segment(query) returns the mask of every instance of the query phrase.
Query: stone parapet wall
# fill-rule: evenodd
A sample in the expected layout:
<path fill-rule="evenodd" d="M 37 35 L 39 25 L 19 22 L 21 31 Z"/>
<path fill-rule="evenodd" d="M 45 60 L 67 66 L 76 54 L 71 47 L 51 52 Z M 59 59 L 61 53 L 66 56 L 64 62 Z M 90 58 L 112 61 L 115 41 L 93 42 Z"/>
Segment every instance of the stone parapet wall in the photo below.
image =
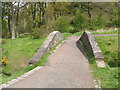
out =
<path fill-rule="evenodd" d="M 95 57 L 96 61 L 98 67 L 105 67 L 104 58 L 104 57 L 101 50 L 98 45 L 94 38 L 93 34 L 91 32 L 87 31 L 85 31 L 79 40 L 82 44 L 83 42 L 83 45 L 86 45 L 93 56 Z"/>
<path fill-rule="evenodd" d="M 46 39 L 42 45 L 41 47 L 40 45 L 40 47 L 30 60 L 28 63 L 29 64 L 37 64 L 40 60 L 40 59 L 45 53 L 49 52 L 50 49 L 55 45 L 60 42 L 63 38 L 62 34 L 58 31 L 53 31 L 55 32 L 50 33 L 48 37 Z"/>

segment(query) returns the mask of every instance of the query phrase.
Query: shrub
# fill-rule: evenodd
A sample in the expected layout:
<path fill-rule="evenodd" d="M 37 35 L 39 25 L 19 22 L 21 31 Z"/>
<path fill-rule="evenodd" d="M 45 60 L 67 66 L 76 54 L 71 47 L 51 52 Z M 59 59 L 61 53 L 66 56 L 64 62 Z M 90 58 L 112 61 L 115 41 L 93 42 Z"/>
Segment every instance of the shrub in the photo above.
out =
<path fill-rule="evenodd" d="M 20 33 L 19 38 L 24 38 L 28 37 L 28 34 L 21 34 Z"/>
<path fill-rule="evenodd" d="M 69 17 L 65 16 L 61 16 L 58 20 L 57 18 L 56 27 L 56 29 L 63 33 L 66 32 L 74 32 L 74 27 L 70 24 L 70 20 Z"/>
<path fill-rule="evenodd" d="M 33 29 L 32 30 L 31 35 L 32 35 L 34 39 L 42 38 L 44 35 L 44 31 L 39 28 L 35 28 Z"/>
<path fill-rule="evenodd" d="M 73 26 L 69 26 L 67 32 L 72 33 L 76 32 L 75 31 Z"/>
<path fill-rule="evenodd" d="M 6 43 L 5 39 L 2 39 L 2 44 L 5 44 Z"/>
<path fill-rule="evenodd" d="M 97 30 L 105 27 L 105 19 L 101 17 L 94 17 L 89 19 L 88 20 L 88 21 L 86 25 L 88 25 L 86 27 L 91 30 Z"/>
<path fill-rule="evenodd" d="M 86 28 L 87 18 L 82 14 L 80 13 L 82 12 L 77 12 L 73 21 L 73 27 L 74 27 L 76 32 L 82 29 L 82 30 Z"/>
<path fill-rule="evenodd" d="M 7 22 L 8 24 L 7 19 L 3 19 L 2 24 L 2 36 L 1 34 L 2 38 L 10 38 L 11 36 L 9 32 L 8 33 L 8 29 Z"/>
<path fill-rule="evenodd" d="M 5 44 L 6 43 L 5 39 L 0 39 L 0 44 Z"/>

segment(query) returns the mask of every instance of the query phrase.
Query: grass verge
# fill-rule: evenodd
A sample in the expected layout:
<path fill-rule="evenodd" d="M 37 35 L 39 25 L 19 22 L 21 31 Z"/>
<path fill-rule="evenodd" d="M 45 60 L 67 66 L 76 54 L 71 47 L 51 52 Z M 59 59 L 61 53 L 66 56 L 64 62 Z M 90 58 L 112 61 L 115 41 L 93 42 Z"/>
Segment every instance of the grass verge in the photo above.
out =
<path fill-rule="evenodd" d="M 2 78 L 2 83 L 6 83 L 8 81 L 17 77 L 18 76 L 22 75 L 25 71 L 28 61 L 33 55 L 36 51 L 38 47 L 39 48 L 42 44 L 46 37 L 39 39 L 34 39 L 30 37 L 23 37 L 25 38 L 20 38 L 12 40 L 10 39 L 3 39 L 2 44 L 1 46 L 3 50 L 2 51 L 1 55 L 0 55 L 1 57 L 0 58 L 3 58 L 5 58 L 7 62 L 6 66 L 4 66 L 2 64 L 2 71 L 1 70 Z M 2 61 L 3 59 L 1 61 L 1 65 L 2 63 Z"/>
<path fill-rule="evenodd" d="M 118 68 L 117 66 L 113 67 L 111 67 L 108 63 L 109 60 L 107 59 L 111 58 L 112 60 L 110 61 L 114 61 L 114 59 L 110 57 L 112 57 L 113 56 L 109 56 L 104 53 L 104 51 L 108 50 L 115 53 L 119 53 L 114 51 L 116 51 L 117 43 L 117 41 L 116 36 L 111 36 L 113 37 L 95 37 L 98 39 L 96 39 L 101 49 L 102 50 L 105 57 L 105 61 L 106 63 L 106 67 L 104 68 L 100 68 L 96 66 L 95 58 L 93 57 L 89 50 L 87 46 L 83 45 L 84 50 L 86 54 L 86 56 L 87 56 L 90 63 L 90 67 L 91 67 L 93 71 L 93 75 L 95 79 L 99 82 L 102 88 L 118 88 L 118 77 L 119 79 L 118 74 Z M 110 47 L 106 41 L 108 40 L 109 42 L 109 39 L 114 41 L 112 43 Z M 108 57 L 110 58 L 106 58 L 106 57 Z M 112 49 L 114 50 L 111 50 Z"/>
<path fill-rule="evenodd" d="M 10 76 L 2 75 L 2 85 L 3 83 L 7 83 L 7 82 L 18 77 L 31 70 L 38 66 L 44 66 L 45 64 L 48 60 L 48 57 L 52 54 L 50 53 L 54 53 L 53 52 L 59 44 L 69 36 L 72 34 L 70 34 L 66 33 L 68 34 L 63 34 L 64 39 L 57 44 L 53 47 L 51 49 L 49 52 L 43 55 L 38 63 L 39 64 L 36 64 L 32 66 L 28 66 L 24 68 L 20 69 L 14 73 L 13 72 L 12 76 Z"/>

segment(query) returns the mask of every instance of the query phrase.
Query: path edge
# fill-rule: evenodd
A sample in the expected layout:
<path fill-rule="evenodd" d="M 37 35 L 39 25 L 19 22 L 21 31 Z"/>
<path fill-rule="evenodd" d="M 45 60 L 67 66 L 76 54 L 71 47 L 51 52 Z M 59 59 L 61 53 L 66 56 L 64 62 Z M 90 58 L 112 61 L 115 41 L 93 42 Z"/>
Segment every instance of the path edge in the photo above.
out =
<path fill-rule="evenodd" d="M 43 68 L 45 66 L 37 66 L 37 67 L 31 70 L 26 73 L 25 73 L 22 75 L 21 75 L 15 79 L 13 79 L 4 84 L 1 84 L 0 86 L 0 90 L 2 90 L 2 88 L 6 88 L 11 85 L 27 77 L 28 76 L 29 76 L 39 70 Z M 52 55 L 49 55 L 48 60 L 53 54 L 54 56 L 54 54 L 57 50 L 65 41 L 64 39 L 60 44 L 56 46 L 55 50 L 50 54 Z"/>

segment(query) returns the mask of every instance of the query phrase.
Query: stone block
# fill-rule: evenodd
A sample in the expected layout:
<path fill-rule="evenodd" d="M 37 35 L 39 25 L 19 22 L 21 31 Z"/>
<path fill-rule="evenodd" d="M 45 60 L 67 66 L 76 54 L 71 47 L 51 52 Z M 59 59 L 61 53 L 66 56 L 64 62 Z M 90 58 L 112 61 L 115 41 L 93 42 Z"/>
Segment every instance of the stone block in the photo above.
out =
<path fill-rule="evenodd" d="M 93 56 L 95 57 L 96 61 L 98 67 L 105 67 L 104 58 L 104 57 L 101 50 L 98 45 L 94 38 L 93 34 L 91 32 L 87 31 L 85 31 L 82 35 L 80 39 L 78 40 L 84 44 L 82 45 L 86 45 Z"/>
<path fill-rule="evenodd" d="M 30 60 L 28 63 L 28 64 L 32 65 L 33 64 L 37 64 L 40 60 L 40 59 L 45 53 L 49 52 L 50 49 L 55 45 L 60 42 L 63 38 L 62 34 L 58 31 L 55 31 L 49 34 L 49 35 L 43 43 L 41 47 L 40 45 L 40 47 Z"/>

